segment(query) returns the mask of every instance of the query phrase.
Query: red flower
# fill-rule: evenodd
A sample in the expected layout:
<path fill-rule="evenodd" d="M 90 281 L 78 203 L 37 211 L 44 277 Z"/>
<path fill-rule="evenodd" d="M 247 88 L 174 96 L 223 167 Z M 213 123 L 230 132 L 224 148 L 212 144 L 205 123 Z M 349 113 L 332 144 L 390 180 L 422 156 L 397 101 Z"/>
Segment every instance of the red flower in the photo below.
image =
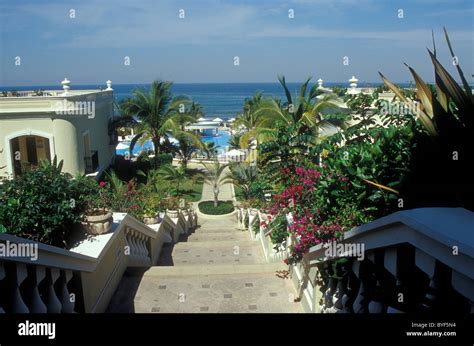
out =
<path fill-rule="evenodd" d="M 131 209 L 135 210 L 139 208 L 139 206 L 137 205 L 133 205 L 132 204 Z"/>
<path fill-rule="evenodd" d="M 106 182 L 102 181 L 99 183 L 99 185 L 102 189 L 103 188 L 106 186 Z"/>

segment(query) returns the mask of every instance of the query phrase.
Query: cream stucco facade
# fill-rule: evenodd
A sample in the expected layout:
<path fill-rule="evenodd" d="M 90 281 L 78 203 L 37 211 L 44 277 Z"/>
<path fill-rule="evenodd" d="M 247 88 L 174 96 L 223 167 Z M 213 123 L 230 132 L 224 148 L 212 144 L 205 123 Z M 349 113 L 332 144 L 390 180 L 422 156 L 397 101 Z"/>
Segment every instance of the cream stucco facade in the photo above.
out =
<path fill-rule="evenodd" d="M 91 173 L 90 161 L 92 156 L 95 164 L 93 170 L 98 171 L 107 167 L 110 163 L 113 150 L 109 142 L 108 126 L 109 118 L 113 116 L 113 90 L 73 90 L 64 95 L 63 91 L 46 91 L 47 96 L 33 96 L 29 95 L 12 97 L 0 97 L 0 176 L 13 176 L 24 167 L 35 165 L 42 159 L 52 159 L 56 156 L 58 160 L 64 160 L 63 170 L 74 175 L 78 174 Z"/>

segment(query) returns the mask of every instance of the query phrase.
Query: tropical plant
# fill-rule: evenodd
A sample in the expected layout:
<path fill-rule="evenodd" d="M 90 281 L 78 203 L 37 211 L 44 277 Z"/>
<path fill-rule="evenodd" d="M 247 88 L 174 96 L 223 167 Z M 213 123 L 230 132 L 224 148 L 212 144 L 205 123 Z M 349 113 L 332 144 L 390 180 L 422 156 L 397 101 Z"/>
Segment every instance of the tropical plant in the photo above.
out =
<path fill-rule="evenodd" d="M 229 138 L 228 143 L 230 149 L 240 149 L 240 139 L 242 135 L 243 134 L 235 133 Z"/>
<path fill-rule="evenodd" d="M 334 93 L 340 97 L 342 97 L 346 95 L 347 93 L 347 88 L 342 86 L 336 86 L 332 88 L 331 88 L 333 93 Z"/>
<path fill-rule="evenodd" d="M 474 186 L 470 166 L 474 160 L 474 147 L 471 142 L 474 135 L 474 97 L 454 52 L 446 29 L 444 29 L 445 38 L 455 66 L 460 78 L 462 87 L 456 81 L 437 59 L 435 42 L 433 36 L 433 51 L 427 50 L 435 71 L 435 94 L 412 67 L 406 65 L 415 80 L 417 89 L 416 94 L 422 107 L 417 107 L 413 100 L 406 97 L 404 93 L 381 73 L 379 73 L 385 85 L 393 91 L 399 99 L 417 111 L 415 115 L 417 120 L 423 125 L 424 131 L 416 133 L 417 146 L 415 150 L 412 171 L 404 190 L 410 207 L 431 206 L 461 206 L 474 210 Z"/>
<path fill-rule="evenodd" d="M 230 170 L 230 174 L 228 176 L 229 180 L 231 180 L 233 184 L 241 189 L 245 199 L 250 199 L 250 191 L 252 184 L 257 178 L 257 166 L 244 162 L 232 162 L 229 166 Z"/>
<path fill-rule="evenodd" d="M 206 156 L 209 160 L 217 155 L 219 146 L 214 142 L 205 142 L 204 145 L 204 149 L 202 150 Z"/>
<path fill-rule="evenodd" d="M 217 207 L 218 205 L 218 198 L 220 190 L 220 186 L 223 184 L 230 183 L 232 182 L 228 175 L 224 174 L 225 169 L 228 167 L 228 164 L 222 164 L 217 160 L 212 163 L 202 163 L 206 169 L 205 180 L 211 187 L 213 191 L 214 199 L 214 206 Z"/>
<path fill-rule="evenodd" d="M 314 136 L 308 128 L 302 129 L 305 125 L 301 123 L 287 125 L 280 122 L 276 126 L 274 131 L 275 135 L 273 139 L 259 144 L 258 151 L 259 165 L 265 170 L 274 174 L 276 182 L 286 178 L 278 173 L 284 168 L 293 168 L 297 166 L 302 166 L 309 162 L 317 162 L 319 156 L 310 152 L 310 148 L 314 146 Z"/>
<path fill-rule="evenodd" d="M 336 128 L 345 128 L 345 122 L 335 118 L 325 118 L 323 111 L 339 109 L 345 106 L 342 101 L 335 93 L 327 93 L 323 94 L 318 97 L 318 92 L 317 85 L 313 85 L 307 93 L 311 78 L 308 78 L 301 86 L 298 95 L 294 96 L 291 93 L 286 84 L 285 77 L 281 76 L 278 79 L 284 90 L 286 97 L 286 101 L 282 103 L 278 100 L 272 99 L 266 99 L 261 102 L 259 108 L 256 112 L 260 117 L 260 124 L 268 128 L 273 124 L 282 123 L 287 126 L 302 125 L 297 128 L 303 132 L 311 131 L 314 139 L 310 142 L 316 143 L 320 138 L 320 133 L 322 129 L 329 133 Z"/>
<path fill-rule="evenodd" d="M 162 147 L 169 145 L 169 136 L 174 134 L 174 138 L 183 131 L 180 127 L 184 117 L 191 121 L 195 116 L 184 114 L 184 108 L 191 102 L 189 98 L 182 96 L 172 98 L 171 90 L 172 82 L 157 81 L 153 81 L 151 85 L 151 90 L 148 94 L 144 89 L 135 89 L 133 92 L 133 97 L 125 100 L 119 106 L 124 112 L 115 123 L 119 126 L 131 126 L 135 128 L 136 134 L 132 140 L 130 146 L 131 153 L 138 140 L 144 141 L 149 139 L 153 142 L 155 157 L 160 153 Z"/>
<path fill-rule="evenodd" d="M 193 102 L 188 107 L 184 107 L 177 117 L 178 127 L 179 125 L 179 131 L 175 131 L 175 137 L 178 141 L 179 145 L 176 149 L 178 155 L 184 168 L 186 168 L 188 162 L 197 151 L 205 149 L 205 144 L 201 140 L 199 135 L 186 130 L 186 127 L 196 122 L 199 117 L 203 115 L 202 107 L 199 103 Z"/>
<path fill-rule="evenodd" d="M 175 184 L 175 192 L 177 196 L 180 196 L 180 184 L 185 180 L 187 176 L 186 174 L 186 170 L 183 166 L 176 168 L 170 165 L 167 165 L 167 166 L 160 167 L 162 168 L 158 171 L 158 173 L 164 180 Z"/>
<path fill-rule="evenodd" d="M 248 98 L 244 100 L 244 103 L 242 113 L 238 115 L 232 127 L 239 132 L 239 144 L 238 148 L 247 148 L 250 142 L 255 139 L 259 141 L 264 140 L 269 129 L 268 124 L 264 124 L 261 117 L 261 113 L 258 112 L 263 102 L 263 96 L 261 92 L 256 92 L 254 96 L 250 99 Z"/>
<path fill-rule="evenodd" d="M 35 169 L 24 173 L 12 180 L 5 180 L 0 186 L 0 224 L 9 234 L 61 247 L 67 246 L 67 240 L 74 225 L 80 222 L 84 206 L 80 203 L 81 196 L 75 186 L 76 182 L 71 175 L 61 172 L 62 166 L 62 161 L 58 162 L 55 157 L 52 163 L 44 161 Z"/>

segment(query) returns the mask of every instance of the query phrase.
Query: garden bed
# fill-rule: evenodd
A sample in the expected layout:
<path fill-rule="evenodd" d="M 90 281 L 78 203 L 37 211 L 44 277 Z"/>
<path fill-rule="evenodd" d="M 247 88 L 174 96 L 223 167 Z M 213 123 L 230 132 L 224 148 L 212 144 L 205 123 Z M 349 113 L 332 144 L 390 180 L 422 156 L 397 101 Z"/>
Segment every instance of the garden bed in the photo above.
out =
<path fill-rule="evenodd" d="M 214 202 L 212 201 L 206 201 L 198 203 L 199 210 L 201 213 L 209 215 L 224 215 L 232 213 L 235 209 L 233 203 L 233 201 L 219 201 L 217 207 L 214 206 Z"/>

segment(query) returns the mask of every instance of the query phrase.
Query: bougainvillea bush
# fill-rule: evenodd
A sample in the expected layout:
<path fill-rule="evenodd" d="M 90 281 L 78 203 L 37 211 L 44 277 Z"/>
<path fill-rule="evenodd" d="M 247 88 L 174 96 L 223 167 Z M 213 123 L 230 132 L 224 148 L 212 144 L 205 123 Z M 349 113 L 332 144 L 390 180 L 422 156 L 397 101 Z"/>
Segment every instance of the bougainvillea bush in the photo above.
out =
<path fill-rule="evenodd" d="M 335 141 L 325 141 L 316 149 L 321 155 L 322 161 L 321 165 L 311 164 L 307 167 L 283 168 L 278 173 L 285 177 L 285 183 L 281 192 L 274 196 L 273 204 L 267 211 L 272 217 L 269 225 L 272 229 L 271 239 L 276 245 L 285 240 L 290 232 L 295 236 L 296 242 L 288 261 L 298 261 L 311 246 L 338 239 L 350 229 L 392 212 L 399 210 L 399 196 L 396 189 L 402 185 L 410 163 L 411 130 L 407 128 L 388 127 L 366 130 L 372 140 L 355 141 L 344 146 L 338 146 Z M 291 213 L 293 221 L 288 225 L 286 216 Z"/>

